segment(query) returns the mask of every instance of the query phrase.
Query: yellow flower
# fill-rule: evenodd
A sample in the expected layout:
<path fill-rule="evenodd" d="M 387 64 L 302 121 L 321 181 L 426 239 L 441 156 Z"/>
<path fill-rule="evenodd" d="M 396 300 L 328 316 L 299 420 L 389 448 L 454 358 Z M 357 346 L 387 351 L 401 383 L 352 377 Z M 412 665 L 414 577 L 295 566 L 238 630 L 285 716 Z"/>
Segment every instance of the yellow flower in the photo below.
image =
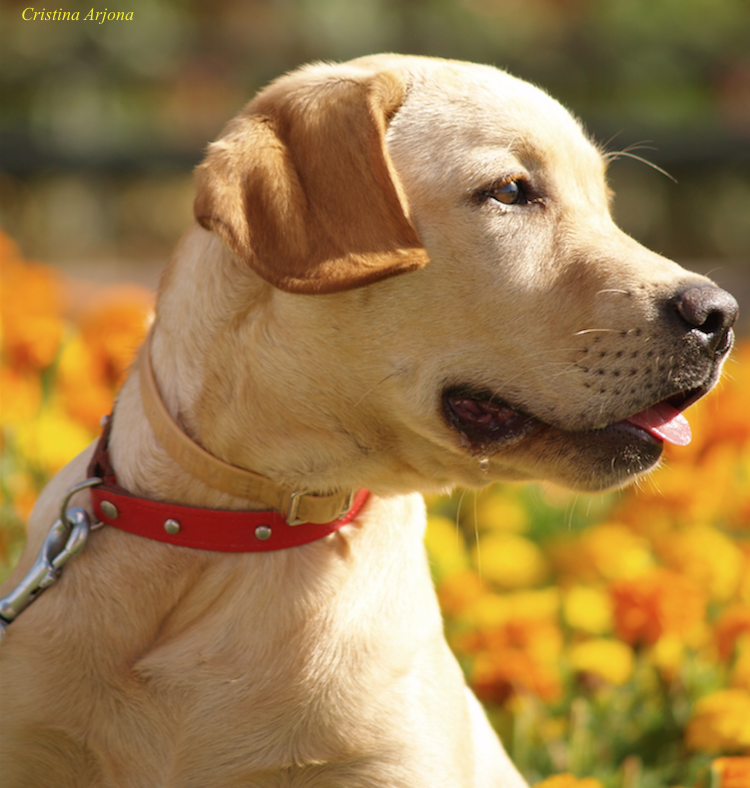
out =
<path fill-rule="evenodd" d="M 471 604 L 488 596 L 486 587 L 479 576 L 474 570 L 467 569 L 446 575 L 438 584 L 438 595 L 441 607 L 445 615 L 452 616 L 460 616 Z"/>
<path fill-rule="evenodd" d="M 662 636 L 657 640 L 650 652 L 651 660 L 656 667 L 663 676 L 668 679 L 674 679 L 678 674 L 682 665 L 685 648 L 685 644 L 681 637 L 675 634 L 671 633 Z"/>
<path fill-rule="evenodd" d="M 529 513 L 519 500 L 510 493 L 507 488 L 497 487 L 489 492 L 481 494 L 478 500 L 476 512 L 477 527 L 481 530 L 498 530 L 516 533 L 520 533 L 526 530 L 529 524 Z"/>
<path fill-rule="evenodd" d="M 602 590 L 592 586 L 576 585 L 569 589 L 564 596 L 563 611 L 565 619 L 569 626 L 593 634 L 603 634 L 611 631 L 613 621 L 611 600 L 608 594 Z"/>
<path fill-rule="evenodd" d="M 665 565 L 690 578 L 707 591 L 711 598 L 722 601 L 728 600 L 734 595 L 738 587 L 745 562 L 743 554 L 733 541 L 716 529 L 706 525 L 694 525 L 683 529 L 674 529 L 657 540 L 657 553 Z"/>
<path fill-rule="evenodd" d="M 72 420 L 56 405 L 42 408 L 37 420 L 19 425 L 16 434 L 17 444 L 23 455 L 40 467 L 51 476 L 58 471 L 89 444 L 92 438 L 91 433 L 78 423 Z"/>
<path fill-rule="evenodd" d="M 5 475 L 4 482 L 5 490 L 17 514 L 22 521 L 27 521 L 30 515 L 37 498 L 37 494 L 31 474 L 24 470 L 17 470 Z M 4 499 L 0 494 L 0 502 Z"/>
<path fill-rule="evenodd" d="M 579 673 L 591 674 L 604 679 L 611 684 L 619 686 L 627 682 L 632 675 L 634 666 L 634 658 L 632 649 L 620 641 L 601 639 L 595 639 L 570 646 L 568 657 L 574 670 Z"/>
<path fill-rule="evenodd" d="M 750 635 L 744 635 L 737 640 L 737 656 L 731 674 L 730 680 L 731 686 L 744 689 L 750 692 Z"/>
<path fill-rule="evenodd" d="M 475 565 L 482 576 L 501 588 L 508 589 L 528 588 L 541 584 L 547 576 L 548 571 L 547 562 L 541 550 L 532 541 L 517 535 L 498 531 L 484 535 L 473 552 Z"/>
<path fill-rule="evenodd" d="M 463 537 L 459 528 L 456 523 L 444 517 L 431 514 L 428 519 L 425 541 L 426 547 L 432 564 L 436 571 L 437 576 L 441 578 L 447 575 L 466 570 L 469 565 L 468 557 Z"/>
<path fill-rule="evenodd" d="M 712 773 L 714 778 L 711 784 L 718 788 L 750 788 L 750 758 L 746 757 L 724 757 L 713 760 L 712 767 Z"/>
<path fill-rule="evenodd" d="M 535 784 L 532 788 L 603 788 L 602 782 L 594 778 L 584 778 L 580 779 L 568 773 L 553 776 Z"/>
<path fill-rule="evenodd" d="M 560 606 L 560 595 L 558 589 L 553 587 L 544 589 L 503 594 L 491 593 L 483 593 L 465 610 L 465 619 L 478 627 L 490 627 L 503 626 L 510 622 L 524 622 L 528 624 L 542 620 L 552 622 L 557 625 Z"/>
<path fill-rule="evenodd" d="M 647 540 L 622 524 L 611 522 L 607 522 L 592 527 L 577 537 L 560 539 L 552 547 L 552 558 L 559 571 L 583 581 L 610 580 L 634 576 L 641 573 L 654 564 Z"/>
<path fill-rule="evenodd" d="M 750 750 L 750 692 L 742 689 L 728 689 L 718 691 L 700 699 L 696 704 L 694 712 L 686 730 L 686 742 L 689 749 L 709 752 L 732 752 Z"/>

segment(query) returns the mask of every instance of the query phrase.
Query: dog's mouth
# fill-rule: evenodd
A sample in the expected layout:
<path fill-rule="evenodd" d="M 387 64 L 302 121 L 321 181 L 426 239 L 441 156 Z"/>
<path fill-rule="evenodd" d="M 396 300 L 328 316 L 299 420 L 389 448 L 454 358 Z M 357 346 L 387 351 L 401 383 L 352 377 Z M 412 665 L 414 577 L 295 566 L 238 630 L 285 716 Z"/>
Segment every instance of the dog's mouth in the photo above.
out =
<path fill-rule="evenodd" d="M 442 395 L 443 412 L 449 424 L 458 432 L 462 444 L 474 453 L 486 453 L 488 449 L 495 450 L 501 446 L 516 442 L 541 425 L 539 420 L 499 400 L 489 393 L 479 392 L 464 388 L 448 388 Z"/>
<path fill-rule="evenodd" d="M 539 419 L 512 406 L 489 393 L 463 388 L 448 388 L 443 392 L 442 403 L 443 413 L 449 425 L 458 432 L 462 445 L 475 454 L 487 455 L 518 442 L 534 431 L 547 425 Z M 688 445 L 691 439 L 691 430 L 683 411 L 707 393 L 711 387 L 709 384 L 676 393 L 628 417 L 598 429 L 574 431 L 576 435 L 589 437 L 594 441 L 617 436 L 636 443 Z"/>

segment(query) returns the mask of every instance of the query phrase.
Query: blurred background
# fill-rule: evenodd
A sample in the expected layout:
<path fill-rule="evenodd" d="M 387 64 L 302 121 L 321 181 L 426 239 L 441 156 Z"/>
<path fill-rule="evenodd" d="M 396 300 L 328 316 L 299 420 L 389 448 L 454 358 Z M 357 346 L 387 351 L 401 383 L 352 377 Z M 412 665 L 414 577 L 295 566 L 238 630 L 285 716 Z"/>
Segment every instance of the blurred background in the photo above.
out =
<path fill-rule="evenodd" d="M 582 119 L 592 135 L 610 150 L 630 150 L 669 172 L 674 181 L 641 162 L 626 157 L 611 165 L 617 221 L 640 241 L 694 269 L 709 273 L 744 301 L 744 328 L 748 328 L 750 236 L 750 2 L 746 0 L 210 0 L 119 0 L 115 9 L 133 13 L 132 21 L 85 22 L 85 14 L 108 7 L 98 0 L 60 2 L 59 9 L 80 12 L 80 21 L 23 21 L 31 0 L 0 0 L 0 226 L 18 242 L 24 255 L 53 263 L 79 276 L 100 281 L 132 280 L 154 287 L 170 250 L 191 218 L 192 172 L 206 145 L 259 87 L 283 72 L 312 59 L 343 59 L 386 50 L 472 60 L 497 65 L 544 87 Z"/>
<path fill-rule="evenodd" d="M 572 109 L 608 151 L 627 151 L 657 166 L 624 155 L 609 168 L 617 221 L 642 243 L 712 277 L 738 296 L 743 308 L 741 332 L 750 335 L 750 0 L 110 0 L 113 10 L 132 14 L 132 21 L 85 21 L 90 11 L 111 11 L 101 0 L 59 0 L 50 10 L 79 11 L 80 21 L 23 21 L 48 7 L 0 1 L 0 580 L 19 558 L 29 513 L 46 480 L 94 438 L 147 327 L 158 277 L 178 237 L 191 220 L 192 170 L 227 121 L 270 79 L 311 59 L 337 60 L 387 50 L 490 62 L 540 85 Z M 663 467 L 635 489 L 585 499 L 549 486 L 508 484 L 430 501 L 427 546 L 452 648 L 518 766 L 531 783 L 554 774 L 537 788 L 738 788 L 750 784 L 750 341 L 740 341 L 718 391 L 690 410 L 694 442 L 667 454 Z"/>

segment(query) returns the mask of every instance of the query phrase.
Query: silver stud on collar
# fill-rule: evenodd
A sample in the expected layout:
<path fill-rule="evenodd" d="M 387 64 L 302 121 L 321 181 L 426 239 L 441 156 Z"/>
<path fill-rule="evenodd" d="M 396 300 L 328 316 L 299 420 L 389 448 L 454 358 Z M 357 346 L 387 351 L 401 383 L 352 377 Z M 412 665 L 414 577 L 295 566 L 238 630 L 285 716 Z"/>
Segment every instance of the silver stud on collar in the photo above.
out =
<path fill-rule="evenodd" d="M 264 541 L 270 538 L 272 534 L 272 530 L 269 526 L 263 525 L 259 525 L 255 530 L 255 535 L 258 540 Z"/>
<path fill-rule="evenodd" d="M 181 528 L 179 521 L 169 518 L 164 523 L 164 529 L 169 535 L 174 535 L 180 532 Z"/>
<path fill-rule="evenodd" d="M 107 518 L 112 519 L 116 519 L 119 515 L 119 511 L 115 505 L 111 501 L 103 500 L 100 505 L 102 511 Z"/>

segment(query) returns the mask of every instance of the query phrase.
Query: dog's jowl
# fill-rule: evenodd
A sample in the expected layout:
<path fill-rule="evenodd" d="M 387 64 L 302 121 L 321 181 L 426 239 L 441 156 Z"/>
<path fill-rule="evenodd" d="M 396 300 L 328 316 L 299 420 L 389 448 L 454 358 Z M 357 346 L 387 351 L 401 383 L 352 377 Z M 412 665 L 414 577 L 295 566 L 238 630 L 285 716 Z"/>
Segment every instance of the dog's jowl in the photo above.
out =
<path fill-rule="evenodd" d="M 682 445 L 691 439 L 684 411 L 714 386 L 731 346 L 737 303 L 711 282 L 641 247 L 612 223 L 605 159 L 566 110 L 541 91 L 494 68 L 433 59 L 387 55 L 301 69 L 272 83 L 229 123 L 196 172 L 195 222 L 187 229 L 162 277 L 154 326 L 117 401 L 103 437 L 66 467 L 43 492 L 31 520 L 27 550 L 4 592 L 4 638 L 0 650 L 0 784 L 9 788 L 221 788 L 255 786 L 508 788 L 523 786 L 448 649 L 423 547 L 425 512 L 420 494 L 507 479 L 547 479 L 587 492 L 622 485 L 655 465 L 666 441 Z M 37 598 L 23 580 L 43 546 L 57 555 L 73 539 L 75 550 L 58 581 Z"/>

